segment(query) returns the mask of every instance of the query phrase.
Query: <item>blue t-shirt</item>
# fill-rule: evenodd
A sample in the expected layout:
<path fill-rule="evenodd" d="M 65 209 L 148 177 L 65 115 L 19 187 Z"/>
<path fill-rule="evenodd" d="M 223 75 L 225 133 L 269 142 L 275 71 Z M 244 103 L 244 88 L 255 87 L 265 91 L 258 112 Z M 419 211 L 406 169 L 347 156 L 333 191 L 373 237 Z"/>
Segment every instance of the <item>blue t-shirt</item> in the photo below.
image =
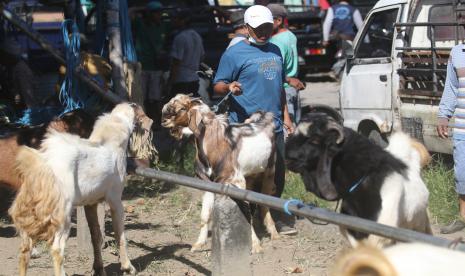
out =
<path fill-rule="evenodd" d="M 275 118 L 275 131 L 278 132 L 282 131 L 282 125 L 281 92 L 282 94 L 284 76 L 281 53 L 278 47 L 272 43 L 268 43 L 262 46 L 252 45 L 246 41 L 242 41 L 227 49 L 221 58 L 214 82 L 215 83 L 221 82 L 230 83 L 237 80 L 241 84 L 242 94 L 238 96 L 234 96 L 230 98 L 229 120 L 232 122 L 242 122 L 246 119 L 254 112 L 260 110 L 273 113 Z"/>

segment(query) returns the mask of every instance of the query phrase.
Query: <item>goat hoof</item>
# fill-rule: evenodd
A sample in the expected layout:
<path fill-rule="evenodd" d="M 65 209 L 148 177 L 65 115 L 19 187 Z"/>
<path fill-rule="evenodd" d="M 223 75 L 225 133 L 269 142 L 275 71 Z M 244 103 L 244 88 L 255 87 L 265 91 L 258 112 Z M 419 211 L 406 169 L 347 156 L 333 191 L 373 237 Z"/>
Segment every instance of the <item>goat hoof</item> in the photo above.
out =
<path fill-rule="evenodd" d="M 91 275 L 94 276 L 106 276 L 106 273 L 103 267 L 98 269 L 93 269 L 93 271 Z"/>
<path fill-rule="evenodd" d="M 277 240 L 281 238 L 281 237 L 278 233 L 274 233 L 272 234 L 271 235 L 271 240 Z"/>
<path fill-rule="evenodd" d="M 206 243 L 195 243 L 191 248 L 191 250 L 189 251 L 194 252 L 201 251 L 205 244 Z"/>
<path fill-rule="evenodd" d="M 125 268 L 122 268 L 122 270 L 126 276 L 128 274 L 131 275 L 136 275 L 137 271 L 132 264 L 129 264 L 129 267 Z"/>
<path fill-rule="evenodd" d="M 260 246 L 262 245 L 253 245 L 252 248 L 252 254 L 264 253 L 262 252 L 264 251 L 263 248 Z"/>

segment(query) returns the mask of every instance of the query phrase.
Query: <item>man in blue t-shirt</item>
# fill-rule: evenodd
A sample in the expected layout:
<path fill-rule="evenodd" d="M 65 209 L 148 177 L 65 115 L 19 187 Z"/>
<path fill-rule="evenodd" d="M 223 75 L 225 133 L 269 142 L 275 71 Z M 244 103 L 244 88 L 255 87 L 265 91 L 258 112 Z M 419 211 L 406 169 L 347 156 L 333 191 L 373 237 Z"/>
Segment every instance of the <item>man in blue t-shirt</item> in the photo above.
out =
<path fill-rule="evenodd" d="M 283 85 L 285 78 L 283 67 L 283 59 L 279 48 L 272 43 L 268 43 L 273 31 L 273 19 L 270 9 L 260 5 L 256 5 L 247 9 L 244 15 L 244 22 L 248 28 L 249 36 L 248 40 L 241 41 L 229 48 L 222 56 L 214 82 L 214 93 L 225 95 L 230 91 L 234 94 L 230 101 L 229 118 L 231 122 L 242 122 L 254 112 L 260 110 L 274 113 L 275 123 L 277 154 L 275 169 L 275 182 L 277 189 L 276 196 L 280 197 L 284 187 L 285 176 L 284 153 L 284 129 L 288 135 L 293 133 L 293 125 L 288 112 Z"/>

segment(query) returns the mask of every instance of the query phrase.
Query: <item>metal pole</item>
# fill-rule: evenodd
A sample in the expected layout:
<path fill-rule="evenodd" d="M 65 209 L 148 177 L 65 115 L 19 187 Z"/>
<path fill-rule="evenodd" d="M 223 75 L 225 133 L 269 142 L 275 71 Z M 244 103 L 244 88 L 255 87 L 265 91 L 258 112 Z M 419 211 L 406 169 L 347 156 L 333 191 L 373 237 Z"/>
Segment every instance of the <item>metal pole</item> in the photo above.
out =
<path fill-rule="evenodd" d="M 123 59 L 121 39 L 119 13 L 120 5 L 119 0 L 107 0 L 106 3 L 107 31 L 109 38 L 109 53 L 110 63 L 112 67 L 112 78 L 114 85 L 114 89 L 116 94 L 123 98 L 128 98 L 128 92 L 126 88 L 125 79 L 123 69 Z"/>
<path fill-rule="evenodd" d="M 294 205 L 290 205 L 289 209 L 293 214 L 304 217 L 317 219 L 352 229 L 358 231 L 377 235 L 399 241 L 406 242 L 419 242 L 426 243 L 442 247 L 448 247 L 453 243 L 449 240 L 406 229 L 402 229 L 380 224 L 369 220 L 338 213 L 329 210 L 308 205 L 299 209 Z M 247 190 L 240 189 L 232 186 L 213 182 L 204 181 L 199 179 L 151 169 L 138 167 L 135 174 L 159 180 L 182 185 L 210 192 L 226 195 L 236 199 L 258 204 L 282 211 L 286 200 L 262 194 Z M 458 244 L 455 249 L 465 251 L 465 244 Z"/>
<path fill-rule="evenodd" d="M 12 12 L 6 9 L 4 4 L 0 4 L 0 15 L 6 19 L 16 27 L 26 34 L 26 35 L 37 43 L 45 50 L 49 52 L 59 63 L 64 64 L 66 63 L 66 61 L 60 52 L 56 49 L 47 41 L 36 31 L 31 28 L 22 20 L 18 16 Z M 106 100 L 114 104 L 116 104 L 126 101 L 120 97 L 109 90 L 104 89 L 96 82 L 83 70 L 77 67 L 74 73 L 77 78 L 101 95 L 105 100 Z"/>
<path fill-rule="evenodd" d="M 437 92 L 438 90 L 438 86 L 437 67 L 437 60 L 435 46 L 435 27 L 434 25 L 430 25 L 431 37 L 431 49 L 433 68 L 433 72 L 432 70 L 433 76 L 432 74 L 433 82 L 433 92 Z"/>

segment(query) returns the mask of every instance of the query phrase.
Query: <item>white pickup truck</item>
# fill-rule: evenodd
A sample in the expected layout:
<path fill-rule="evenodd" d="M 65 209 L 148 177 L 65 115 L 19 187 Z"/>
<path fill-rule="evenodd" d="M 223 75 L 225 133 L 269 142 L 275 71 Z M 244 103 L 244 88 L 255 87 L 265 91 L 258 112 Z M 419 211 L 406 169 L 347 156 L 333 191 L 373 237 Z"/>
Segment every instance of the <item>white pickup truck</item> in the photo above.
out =
<path fill-rule="evenodd" d="M 463 24 L 456 23 L 461 14 L 465 19 L 465 0 L 380 0 L 368 14 L 361 29 L 349 47 L 347 63 L 342 79 L 339 99 L 345 126 L 354 129 L 380 144 L 385 144 L 386 139 L 393 131 L 402 130 L 409 133 L 424 143 L 430 151 L 446 153 L 451 153 L 451 141 L 440 140 L 436 133 L 436 127 L 438 106 L 442 93 L 446 76 L 446 68 L 450 50 L 456 44 L 462 42 L 465 37 Z"/>

